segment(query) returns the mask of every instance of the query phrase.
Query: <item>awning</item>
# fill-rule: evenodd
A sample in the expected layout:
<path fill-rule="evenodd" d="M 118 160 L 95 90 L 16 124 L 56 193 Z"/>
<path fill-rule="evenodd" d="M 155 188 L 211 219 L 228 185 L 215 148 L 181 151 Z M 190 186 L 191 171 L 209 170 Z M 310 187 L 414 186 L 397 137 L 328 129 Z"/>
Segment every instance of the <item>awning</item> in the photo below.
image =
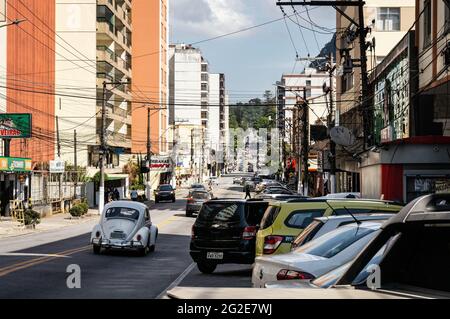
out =
<path fill-rule="evenodd" d="M 107 180 L 109 181 L 122 180 L 129 178 L 129 175 L 127 174 L 108 174 L 107 176 Z"/>

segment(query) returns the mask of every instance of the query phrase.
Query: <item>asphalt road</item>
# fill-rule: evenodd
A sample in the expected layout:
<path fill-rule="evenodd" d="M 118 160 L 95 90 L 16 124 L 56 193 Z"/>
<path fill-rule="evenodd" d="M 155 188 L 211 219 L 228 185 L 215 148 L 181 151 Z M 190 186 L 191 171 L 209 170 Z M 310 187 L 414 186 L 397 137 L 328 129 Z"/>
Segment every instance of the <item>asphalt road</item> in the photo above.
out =
<path fill-rule="evenodd" d="M 250 287 L 251 265 L 220 265 L 214 274 L 210 275 L 201 274 L 193 263 L 189 255 L 189 246 L 191 227 L 196 218 L 189 218 L 184 216 L 185 200 L 180 198 L 176 203 L 160 203 L 151 208 L 152 220 L 159 228 L 159 235 L 155 252 L 142 258 L 131 252 L 115 252 L 95 256 L 89 243 L 90 233 L 0 256 L 0 298 L 107 298 L 162 298 L 166 289 L 176 286 L 219 287 Z M 232 186 L 230 178 L 220 180 L 220 187 L 215 187 L 215 195 L 219 197 L 241 197 L 242 193 Z M 69 289 L 66 282 L 69 275 L 66 268 L 70 265 L 78 265 L 81 270 L 81 289 Z"/>

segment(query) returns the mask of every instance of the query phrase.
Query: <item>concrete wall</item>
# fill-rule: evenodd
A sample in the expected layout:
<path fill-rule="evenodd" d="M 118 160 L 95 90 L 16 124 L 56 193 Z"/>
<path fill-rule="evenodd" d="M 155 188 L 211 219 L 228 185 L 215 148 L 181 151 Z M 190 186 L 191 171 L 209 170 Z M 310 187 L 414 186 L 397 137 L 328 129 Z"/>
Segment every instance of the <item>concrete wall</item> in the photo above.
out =
<path fill-rule="evenodd" d="M 96 100 L 96 0 L 56 0 L 56 6 L 56 60 L 55 67 L 57 71 L 55 78 L 56 87 L 69 94 L 82 95 L 92 99 L 78 99 L 67 97 L 57 97 L 55 101 L 55 113 L 59 118 L 60 137 L 63 142 L 61 150 L 63 160 L 74 164 L 74 146 L 72 142 L 74 137 L 74 129 L 77 129 L 77 162 L 79 166 L 88 166 L 88 144 L 95 145 L 96 141 L 96 115 L 97 111 Z M 77 116 L 81 118 L 70 118 Z"/>

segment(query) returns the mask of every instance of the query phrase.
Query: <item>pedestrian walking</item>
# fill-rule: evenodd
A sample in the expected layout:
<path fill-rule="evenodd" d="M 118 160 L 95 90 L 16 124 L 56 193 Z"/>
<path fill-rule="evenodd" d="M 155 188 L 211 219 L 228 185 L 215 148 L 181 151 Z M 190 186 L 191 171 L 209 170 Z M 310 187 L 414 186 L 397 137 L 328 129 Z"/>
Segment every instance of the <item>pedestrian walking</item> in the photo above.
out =
<path fill-rule="evenodd" d="M 137 201 L 138 199 L 138 192 L 136 190 L 132 190 L 130 193 L 132 201 Z"/>
<path fill-rule="evenodd" d="M 252 198 L 251 195 L 250 185 L 246 184 L 248 185 L 245 185 L 245 192 L 246 194 L 245 199 L 249 198 L 250 199 Z"/>

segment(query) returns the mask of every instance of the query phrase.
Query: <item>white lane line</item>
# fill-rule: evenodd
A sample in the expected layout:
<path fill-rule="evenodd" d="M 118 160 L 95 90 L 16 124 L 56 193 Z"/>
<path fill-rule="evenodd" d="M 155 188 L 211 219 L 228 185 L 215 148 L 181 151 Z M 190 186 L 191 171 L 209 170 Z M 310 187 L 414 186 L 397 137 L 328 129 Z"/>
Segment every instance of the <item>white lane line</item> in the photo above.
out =
<path fill-rule="evenodd" d="M 54 254 L 46 254 L 28 253 L 0 253 L 0 256 L 5 257 L 44 257 L 63 258 L 72 258 L 69 256 L 60 255 Z"/>
<path fill-rule="evenodd" d="M 163 299 L 166 295 L 167 291 L 168 291 L 178 286 L 189 273 L 193 270 L 196 265 L 197 264 L 193 262 L 193 263 L 189 265 L 181 275 L 164 290 L 155 298 L 158 299 Z"/>

